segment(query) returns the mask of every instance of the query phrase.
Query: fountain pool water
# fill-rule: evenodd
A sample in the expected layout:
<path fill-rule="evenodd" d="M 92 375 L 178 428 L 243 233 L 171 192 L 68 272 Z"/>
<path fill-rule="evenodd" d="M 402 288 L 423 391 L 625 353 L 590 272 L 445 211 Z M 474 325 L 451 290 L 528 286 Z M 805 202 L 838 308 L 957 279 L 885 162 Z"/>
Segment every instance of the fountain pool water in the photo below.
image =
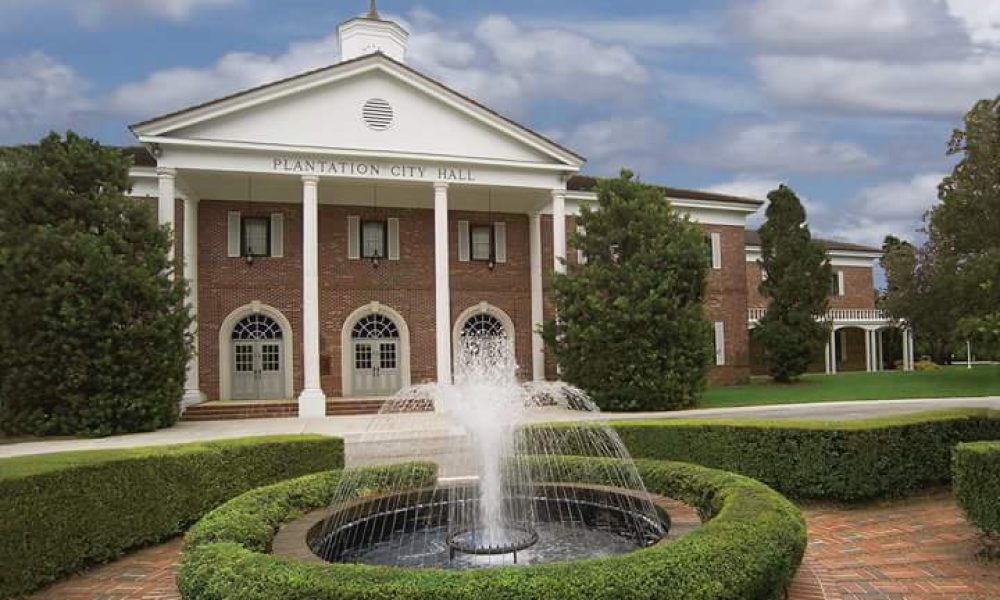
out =
<path fill-rule="evenodd" d="M 472 336 L 462 339 L 454 385 L 420 385 L 402 391 L 385 405 L 367 433 L 350 445 L 363 450 L 347 454 L 356 467 L 345 470 L 328 517 L 309 535 L 312 551 L 325 560 L 414 567 L 470 568 L 560 561 L 625 552 L 654 544 L 666 535 L 670 517 L 651 500 L 624 445 L 612 428 L 592 419 L 586 427 L 570 427 L 548 424 L 557 414 L 565 419 L 567 412 L 585 419 L 598 409 L 581 390 L 562 383 L 519 383 L 511 346 L 505 338 Z M 438 482 L 431 488 L 358 496 L 360 465 L 432 460 L 440 464 Z M 550 458 L 569 454 L 583 454 L 599 465 L 599 477 L 577 482 L 568 463 Z M 399 490 L 405 487 L 387 482 L 381 489 Z"/>

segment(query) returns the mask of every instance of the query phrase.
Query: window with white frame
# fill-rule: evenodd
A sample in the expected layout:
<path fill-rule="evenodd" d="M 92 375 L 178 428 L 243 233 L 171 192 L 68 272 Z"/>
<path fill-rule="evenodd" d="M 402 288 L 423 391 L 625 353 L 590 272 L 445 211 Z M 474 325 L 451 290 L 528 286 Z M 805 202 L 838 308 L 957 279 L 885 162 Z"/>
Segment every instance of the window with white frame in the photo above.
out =
<path fill-rule="evenodd" d="M 487 225 L 470 225 L 470 256 L 473 261 L 489 261 L 492 257 L 492 250 L 493 230 L 491 226 Z"/>
<path fill-rule="evenodd" d="M 725 366 L 726 362 L 725 347 L 725 326 L 724 322 L 720 321 L 714 323 L 714 337 L 713 341 L 715 360 L 715 366 Z"/>
<path fill-rule="evenodd" d="M 243 217 L 241 230 L 242 250 L 242 256 L 249 257 L 271 257 L 271 243 L 270 239 L 271 227 L 271 222 L 269 218 L 263 217 Z"/>
<path fill-rule="evenodd" d="M 368 259 L 373 258 L 385 258 L 387 254 L 387 234 L 386 236 L 387 225 L 386 221 L 379 221 L 367 220 L 362 222 L 361 229 L 362 251 L 362 258 Z"/>
<path fill-rule="evenodd" d="M 722 269 L 721 234 L 718 232 L 705 233 L 704 240 L 705 245 L 704 247 L 706 263 L 714 270 Z"/>

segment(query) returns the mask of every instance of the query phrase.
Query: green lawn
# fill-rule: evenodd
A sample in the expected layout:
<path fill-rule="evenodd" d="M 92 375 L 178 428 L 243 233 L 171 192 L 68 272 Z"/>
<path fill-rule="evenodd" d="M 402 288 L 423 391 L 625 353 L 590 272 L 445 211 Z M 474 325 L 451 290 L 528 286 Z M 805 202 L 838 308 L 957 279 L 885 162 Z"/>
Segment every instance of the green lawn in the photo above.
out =
<path fill-rule="evenodd" d="M 963 366 L 944 367 L 940 372 L 919 372 L 847 373 L 835 375 L 807 375 L 799 383 L 783 385 L 773 383 L 767 378 L 756 378 L 747 386 L 708 388 L 697 408 L 713 408 L 776 404 L 790 404 L 838 401 L 920 398 L 1000 396 L 1000 365 L 979 365 L 970 370 Z"/>

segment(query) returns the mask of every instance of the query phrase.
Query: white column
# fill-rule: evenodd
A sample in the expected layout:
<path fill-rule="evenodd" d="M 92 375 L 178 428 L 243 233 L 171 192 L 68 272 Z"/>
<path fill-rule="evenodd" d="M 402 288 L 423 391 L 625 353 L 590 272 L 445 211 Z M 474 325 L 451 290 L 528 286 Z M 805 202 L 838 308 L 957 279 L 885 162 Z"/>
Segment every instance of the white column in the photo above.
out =
<path fill-rule="evenodd" d="M 187 301 L 193 320 L 188 330 L 193 338 L 194 352 L 187 365 L 185 388 L 182 404 L 183 408 L 202 403 L 205 397 L 200 390 L 198 328 L 198 200 L 190 196 L 184 200 L 184 224 L 183 231 L 184 277 L 188 282 Z"/>
<path fill-rule="evenodd" d="M 838 356 L 836 341 L 836 336 L 837 330 L 832 328 L 829 345 L 830 351 L 830 367 L 829 374 L 837 374 L 837 354 Z"/>
<path fill-rule="evenodd" d="M 877 333 L 878 346 L 877 355 L 877 369 L 879 372 L 884 371 L 884 330 L 880 329 Z"/>
<path fill-rule="evenodd" d="M 318 271 L 318 184 L 320 179 L 316 176 L 308 175 L 302 177 L 303 187 L 303 311 L 302 315 L 303 331 L 303 358 L 305 386 L 299 398 L 299 418 L 320 418 L 326 415 L 326 396 L 321 387 L 319 357 L 319 294 Z"/>
<path fill-rule="evenodd" d="M 439 182 L 434 184 L 435 254 L 435 316 L 437 379 L 439 383 L 452 383 L 451 317 L 450 296 L 448 197 L 448 183 Z"/>
<path fill-rule="evenodd" d="M 565 273 L 566 269 L 565 261 L 566 259 L 566 227 L 565 190 L 552 190 L 553 224 L 553 247 L 555 271 L 558 273 Z"/>
<path fill-rule="evenodd" d="M 172 236 L 176 233 L 175 215 L 176 179 L 176 170 L 172 168 L 162 167 L 157 168 L 158 184 L 158 222 L 160 226 L 169 226 Z M 173 263 L 175 254 L 174 249 L 174 243 L 172 242 L 168 250 L 168 260 Z"/>
<path fill-rule="evenodd" d="M 825 366 L 825 374 L 832 374 L 831 367 L 831 344 L 829 340 L 826 343 L 824 352 Z"/>
<path fill-rule="evenodd" d="M 544 343 L 539 330 L 544 320 L 543 279 L 542 264 L 541 223 L 540 214 L 532 213 L 529 218 L 530 281 L 531 297 L 532 345 L 532 373 L 534 381 L 541 381 L 545 379 L 545 366 Z"/>
<path fill-rule="evenodd" d="M 914 339 L 912 330 L 908 329 L 906 332 L 907 340 L 907 358 L 909 362 L 909 370 L 912 371 L 915 369 L 915 356 Z"/>
<path fill-rule="evenodd" d="M 866 372 L 873 372 L 873 364 L 872 331 L 864 328 L 865 341 Z"/>
<path fill-rule="evenodd" d="M 967 339 L 967 369 L 972 369 L 972 362 L 971 345 L 971 341 Z"/>
<path fill-rule="evenodd" d="M 912 355 L 910 349 L 910 337 L 908 329 L 902 329 L 902 362 L 904 371 L 911 371 L 911 359 Z"/>

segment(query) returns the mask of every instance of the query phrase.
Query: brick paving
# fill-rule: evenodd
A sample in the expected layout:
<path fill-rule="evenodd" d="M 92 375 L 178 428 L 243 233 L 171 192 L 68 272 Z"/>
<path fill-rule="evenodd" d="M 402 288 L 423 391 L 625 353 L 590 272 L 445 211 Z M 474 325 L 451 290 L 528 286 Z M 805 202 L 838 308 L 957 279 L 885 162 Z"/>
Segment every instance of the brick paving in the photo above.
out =
<path fill-rule="evenodd" d="M 1000 600 L 1000 563 L 985 563 L 976 558 L 978 543 L 974 530 L 967 524 L 948 491 L 938 491 L 899 501 L 886 501 L 860 507 L 829 505 L 807 505 L 804 510 L 809 529 L 810 543 L 803 565 L 788 592 L 790 600 Z M 182 540 L 176 539 L 165 544 L 135 552 L 114 563 L 99 567 L 56 584 L 32 596 L 28 600 L 180 600 L 174 580 Z M 677 507 L 671 510 L 680 531 L 689 514 Z"/>
<path fill-rule="evenodd" d="M 806 562 L 813 565 L 827 600 L 1000 600 L 1000 562 L 983 562 L 975 556 L 979 547 L 975 530 L 966 522 L 949 491 L 940 490 L 904 500 L 884 501 L 860 507 L 848 507 L 833 505 L 807 505 L 804 510 L 808 525 L 810 542 Z M 792 600 L 811 600 L 809 596 L 792 596 Z"/>

